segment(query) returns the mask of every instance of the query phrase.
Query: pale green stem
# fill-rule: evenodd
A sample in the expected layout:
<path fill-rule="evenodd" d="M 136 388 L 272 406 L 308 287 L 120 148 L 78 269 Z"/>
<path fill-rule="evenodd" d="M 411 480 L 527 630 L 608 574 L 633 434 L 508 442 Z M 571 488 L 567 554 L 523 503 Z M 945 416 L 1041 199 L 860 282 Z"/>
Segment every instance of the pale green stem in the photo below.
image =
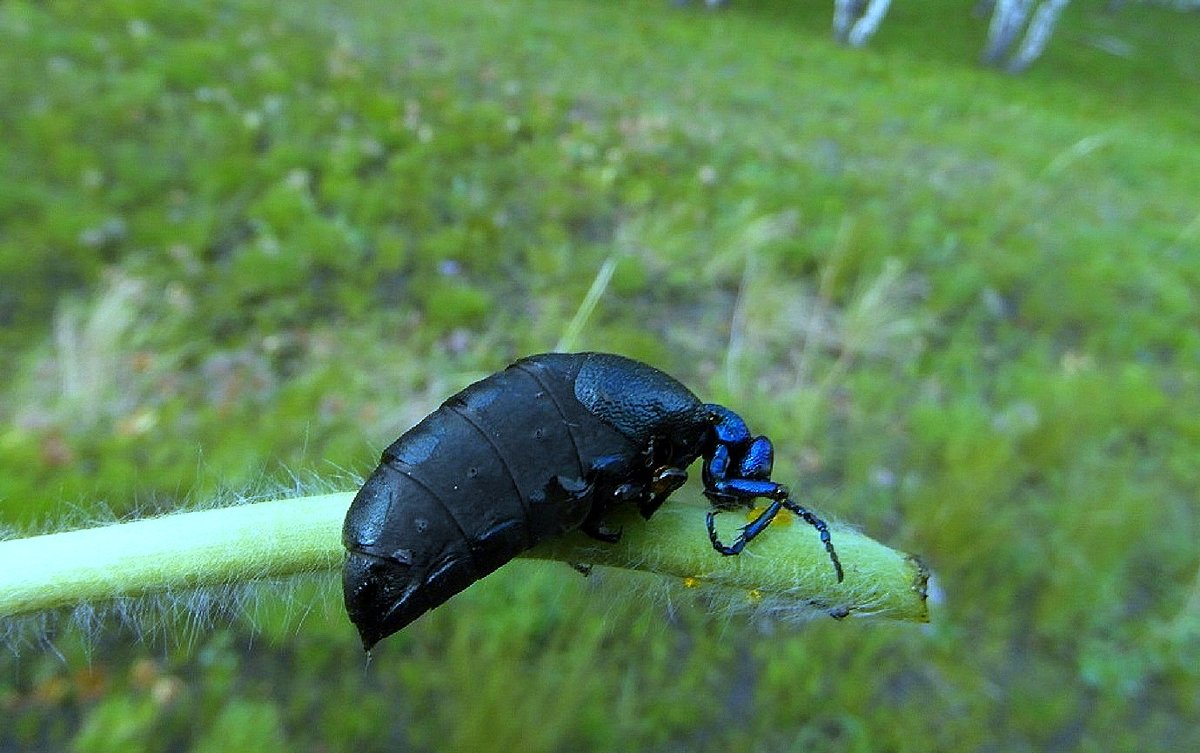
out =
<path fill-rule="evenodd" d="M 336 569 L 342 563 L 341 524 L 353 493 L 333 493 L 170 515 L 124 523 L 0 542 L 0 618 L 128 596 L 206 587 Z M 789 525 L 773 525 L 739 556 L 723 557 L 712 551 L 704 526 L 704 507 L 674 501 L 645 522 L 633 510 L 615 514 L 608 525 L 624 529 L 619 544 L 603 544 L 578 533 L 545 542 L 524 556 L 639 570 L 684 579 L 685 584 L 741 589 L 753 598 L 775 598 L 807 603 L 835 614 L 875 615 L 901 620 L 928 621 L 925 599 L 926 572 L 916 559 L 896 552 L 846 527 L 830 529 L 846 575 L 840 585 L 814 529 L 788 516 Z"/>
<path fill-rule="evenodd" d="M 852 529 L 831 524 L 831 537 L 845 572 L 844 582 L 838 583 L 833 565 L 815 530 L 797 518 L 782 512 L 771 526 L 736 556 L 721 556 L 712 549 L 705 525 L 706 506 L 673 501 L 658 511 L 650 521 L 645 521 L 633 510 L 624 510 L 606 517 L 607 526 L 622 529 L 622 538 L 615 544 L 600 543 L 578 532 L 540 544 L 526 556 L 639 570 L 682 579 L 685 585 L 716 586 L 745 592 L 750 598 L 773 599 L 777 605 L 784 602 L 805 603 L 836 615 L 874 616 L 927 623 L 926 589 L 929 573 L 918 559 L 892 549 Z M 728 541 L 735 537 L 735 527 L 747 521 L 733 512 L 722 516 L 731 520 L 720 526 Z"/>

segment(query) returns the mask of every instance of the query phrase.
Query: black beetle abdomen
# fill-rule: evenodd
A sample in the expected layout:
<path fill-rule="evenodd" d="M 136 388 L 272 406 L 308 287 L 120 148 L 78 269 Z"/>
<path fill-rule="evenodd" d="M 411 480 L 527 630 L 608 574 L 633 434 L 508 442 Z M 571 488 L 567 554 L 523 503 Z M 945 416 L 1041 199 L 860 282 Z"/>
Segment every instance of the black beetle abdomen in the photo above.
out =
<path fill-rule="evenodd" d="M 342 537 L 350 554 L 343 580 L 347 608 L 368 647 L 435 607 L 544 538 L 577 528 L 591 511 L 593 491 L 586 477 L 596 457 L 636 454 L 636 447 L 615 428 L 599 420 L 574 397 L 574 382 L 581 358 L 556 355 L 526 359 L 459 392 L 384 450 L 381 463 L 356 496 L 347 515 Z"/>

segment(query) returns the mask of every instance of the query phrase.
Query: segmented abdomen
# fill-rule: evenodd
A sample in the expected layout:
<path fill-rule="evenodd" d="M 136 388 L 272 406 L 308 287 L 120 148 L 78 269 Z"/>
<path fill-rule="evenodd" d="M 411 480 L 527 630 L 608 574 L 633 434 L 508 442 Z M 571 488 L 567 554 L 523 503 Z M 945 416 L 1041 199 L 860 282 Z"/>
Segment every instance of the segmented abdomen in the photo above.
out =
<path fill-rule="evenodd" d="M 482 578 L 546 536 L 556 535 L 579 525 L 591 507 L 591 495 L 580 495 L 588 466 L 597 455 L 627 450 L 627 440 L 591 415 L 574 397 L 574 369 L 547 368 L 536 360 L 527 359 L 456 394 L 385 450 L 381 463 L 357 495 L 347 517 L 343 538 L 352 556 L 349 568 L 361 571 L 362 582 L 376 582 L 383 591 L 370 599 L 392 604 L 392 620 L 408 622 Z"/>

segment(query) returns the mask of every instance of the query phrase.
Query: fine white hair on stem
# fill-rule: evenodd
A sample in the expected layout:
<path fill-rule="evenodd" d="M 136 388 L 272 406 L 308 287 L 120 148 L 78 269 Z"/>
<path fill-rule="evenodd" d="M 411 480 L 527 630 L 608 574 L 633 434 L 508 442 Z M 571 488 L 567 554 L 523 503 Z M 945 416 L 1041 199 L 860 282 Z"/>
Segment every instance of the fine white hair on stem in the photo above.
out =
<path fill-rule="evenodd" d="M 190 646 L 213 627 L 236 624 L 254 633 L 261 628 L 261 615 L 267 605 L 283 605 L 282 614 L 285 626 L 299 625 L 316 607 L 338 603 L 333 594 L 335 579 L 323 573 L 317 578 L 309 574 L 256 578 L 252 572 L 245 578 L 211 579 L 201 587 L 187 587 L 172 583 L 140 592 L 68 600 L 60 606 L 17 615 L 0 609 L 0 649 L 18 655 L 27 652 L 60 654 L 55 642 L 67 634 L 80 639 L 84 649 L 113 634 L 130 636 L 134 641 L 161 646 Z M 351 472 L 339 470 L 336 481 L 285 471 L 283 481 L 262 481 L 255 488 L 225 489 L 208 496 L 173 502 L 138 500 L 131 512 L 118 516 L 105 501 L 84 505 L 67 505 L 54 521 L 41 521 L 23 530 L 10 525 L 0 528 L 0 551 L 59 533 L 85 530 L 114 529 L 141 521 L 179 519 L 191 513 L 235 510 L 265 501 L 310 496 L 361 483 L 361 479 Z M 315 583 L 323 596 L 318 600 L 296 598 L 298 589 L 310 587 Z M 13 589 L 0 587 L 10 597 Z M 21 561 L 26 568 L 35 566 Z"/>
<path fill-rule="evenodd" d="M 20 646 L 20 615 L 32 615 L 33 644 L 47 642 L 54 626 L 41 615 L 50 610 L 71 610 L 69 623 L 95 636 L 108 615 L 143 639 L 173 638 L 186 640 L 218 621 L 254 615 L 260 594 L 306 581 L 304 576 L 339 568 L 344 558 L 340 530 L 353 493 L 339 492 L 285 498 L 181 513 L 99 527 L 0 542 L 0 621 L 12 620 L 0 630 L 19 636 L 9 647 Z M 616 544 L 601 544 L 577 532 L 547 540 L 522 556 L 637 570 L 673 579 L 710 596 L 712 604 L 728 614 L 741 609 L 773 618 L 803 619 L 811 609 L 835 616 L 871 616 L 926 622 L 925 590 L 928 574 L 918 560 L 888 548 L 854 530 L 834 525 L 830 529 L 845 570 L 845 582 L 837 582 L 828 555 L 813 529 L 785 518 L 756 540 L 753 550 L 731 558 L 714 555 L 704 525 L 705 506 L 680 501 L 659 511 L 651 521 L 640 521 L 636 510 L 619 510 L 609 522 L 625 532 Z M 303 618 L 307 607 L 283 596 L 294 617 Z"/>

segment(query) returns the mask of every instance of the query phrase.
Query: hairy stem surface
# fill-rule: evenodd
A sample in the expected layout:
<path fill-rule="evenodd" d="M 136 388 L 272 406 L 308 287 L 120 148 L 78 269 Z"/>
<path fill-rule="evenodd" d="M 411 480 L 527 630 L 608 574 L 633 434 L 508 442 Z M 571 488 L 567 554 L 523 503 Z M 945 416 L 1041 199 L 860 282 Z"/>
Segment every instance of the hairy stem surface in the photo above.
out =
<path fill-rule="evenodd" d="M 342 563 L 341 524 L 354 493 L 347 492 L 285 499 L 166 516 L 0 542 L 0 618 L 128 596 L 198 588 L 337 569 Z M 685 579 L 684 583 L 740 589 L 755 596 L 798 600 L 837 615 L 868 615 L 922 622 L 929 620 L 924 597 L 928 574 L 919 561 L 847 528 L 831 526 L 834 544 L 845 568 L 845 582 L 838 584 L 830 561 L 814 529 L 789 517 L 774 525 L 739 556 L 723 557 L 712 550 L 704 526 L 704 506 L 675 502 L 661 509 L 651 521 L 642 521 L 632 509 L 613 515 L 609 525 L 625 532 L 617 544 L 601 543 L 576 533 L 545 542 L 523 556 L 644 571 Z"/>

